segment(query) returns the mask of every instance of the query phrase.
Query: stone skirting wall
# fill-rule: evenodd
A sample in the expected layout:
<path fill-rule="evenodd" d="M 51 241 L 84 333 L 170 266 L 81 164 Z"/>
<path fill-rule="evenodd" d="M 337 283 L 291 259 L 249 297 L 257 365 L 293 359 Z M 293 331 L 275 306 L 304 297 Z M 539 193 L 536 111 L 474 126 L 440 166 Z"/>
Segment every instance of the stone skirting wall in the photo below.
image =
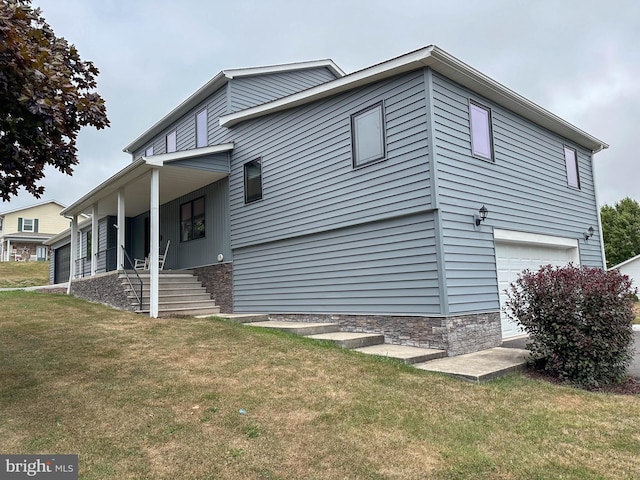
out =
<path fill-rule="evenodd" d="M 128 298 L 123 284 L 119 280 L 119 272 L 115 271 L 104 274 L 73 280 L 71 284 L 71 293 L 75 296 L 87 300 L 108 305 L 123 310 L 135 311 Z"/>
<path fill-rule="evenodd" d="M 372 315 L 350 315 L 334 314 L 330 315 L 314 314 L 269 314 L 270 320 L 313 322 L 329 322 L 338 323 L 342 331 L 374 333 L 384 334 L 386 343 L 446 350 L 449 356 L 453 356 L 477 351 L 498 346 L 502 343 L 500 312 L 489 313 L 442 317 L 427 317 Z"/>
<path fill-rule="evenodd" d="M 220 308 L 222 313 L 233 313 L 233 265 L 230 261 L 226 263 L 222 263 L 190 269 L 211 295 L 213 299 Z"/>

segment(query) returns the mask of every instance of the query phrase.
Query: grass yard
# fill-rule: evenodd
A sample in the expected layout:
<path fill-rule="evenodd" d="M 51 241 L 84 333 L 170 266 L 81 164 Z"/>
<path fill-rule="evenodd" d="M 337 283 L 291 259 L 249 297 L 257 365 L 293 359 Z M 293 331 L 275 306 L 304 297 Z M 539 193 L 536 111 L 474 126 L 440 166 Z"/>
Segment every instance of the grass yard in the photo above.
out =
<path fill-rule="evenodd" d="M 49 284 L 49 262 L 0 262 L 0 288 L 15 288 L 46 285 Z"/>
<path fill-rule="evenodd" d="M 81 479 L 365 479 L 640 479 L 640 397 L 591 393 L 543 383 L 518 375 L 479 386 L 280 333 L 259 330 L 213 319 L 150 319 L 65 296 L 31 292 L 0 292 L 0 453 L 78 453 Z"/>

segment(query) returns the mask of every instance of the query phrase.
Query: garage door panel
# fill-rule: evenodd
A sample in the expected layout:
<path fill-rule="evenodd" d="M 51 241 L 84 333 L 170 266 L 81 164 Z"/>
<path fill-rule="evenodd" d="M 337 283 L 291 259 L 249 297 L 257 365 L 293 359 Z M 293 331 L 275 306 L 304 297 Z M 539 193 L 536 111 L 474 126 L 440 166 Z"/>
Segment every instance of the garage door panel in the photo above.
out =
<path fill-rule="evenodd" d="M 520 273 L 526 269 L 536 271 L 543 265 L 563 266 L 571 262 L 579 264 L 577 241 L 575 241 L 575 247 L 566 247 L 567 239 L 563 239 L 562 245 L 556 246 L 546 244 L 542 245 L 531 243 L 496 242 L 496 264 L 500 297 L 500 303 L 503 310 L 501 313 L 503 338 L 513 337 L 523 333 L 519 326 L 507 317 L 504 308 L 507 298 L 505 291 L 509 288 L 510 284 L 516 281 Z"/>

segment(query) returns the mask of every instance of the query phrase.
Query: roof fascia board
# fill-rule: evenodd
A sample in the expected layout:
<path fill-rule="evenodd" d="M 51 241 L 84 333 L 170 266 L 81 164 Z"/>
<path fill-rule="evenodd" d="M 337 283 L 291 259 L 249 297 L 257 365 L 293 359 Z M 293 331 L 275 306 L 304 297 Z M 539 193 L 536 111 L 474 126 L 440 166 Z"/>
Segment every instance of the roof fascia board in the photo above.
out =
<path fill-rule="evenodd" d="M 156 155 L 149 157 L 142 157 L 147 164 L 155 166 L 162 166 L 166 163 L 182 160 L 201 157 L 207 155 L 230 151 L 234 148 L 234 143 L 226 143 L 217 145 L 169 153 Z"/>
<path fill-rule="evenodd" d="M 271 102 L 219 117 L 220 126 L 231 127 L 243 121 L 302 105 L 417 68 L 428 67 L 516 113 L 589 149 L 595 153 L 609 147 L 606 143 L 590 135 L 543 108 L 532 102 L 454 57 L 436 46 L 430 46 L 359 71 L 341 78 Z"/>
<path fill-rule="evenodd" d="M 271 66 L 231 69 L 226 69 L 222 72 L 230 79 L 240 77 L 262 75 L 285 72 L 324 67 L 329 69 L 332 73 L 338 77 L 342 77 L 346 75 L 344 71 L 339 67 L 330 59 L 291 63 Z"/>
<path fill-rule="evenodd" d="M 127 183 L 133 177 L 143 174 L 152 167 L 148 165 L 142 157 L 128 165 L 93 189 L 71 205 L 60 212 L 61 215 L 67 217 L 73 215 L 79 215 L 87 208 L 92 205 L 101 198 L 111 193 Z"/>

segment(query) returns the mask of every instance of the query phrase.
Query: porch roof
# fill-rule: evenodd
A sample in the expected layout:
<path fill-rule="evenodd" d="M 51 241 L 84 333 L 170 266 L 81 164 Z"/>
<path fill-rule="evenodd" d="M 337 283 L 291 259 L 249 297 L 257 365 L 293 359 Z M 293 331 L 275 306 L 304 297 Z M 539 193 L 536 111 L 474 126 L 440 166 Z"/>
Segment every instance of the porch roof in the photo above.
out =
<path fill-rule="evenodd" d="M 232 142 L 218 145 L 165 154 L 143 157 L 133 162 L 93 189 L 68 207 L 61 211 L 61 215 L 68 217 L 83 214 L 91 214 L 93 205 L 98 205 L 98 217 L 116 213 L 118 190 L 124 189 L 126 201 L 126 216 L 136 216 L 148 210 L 150 205 L 150 177 L 152 169 L 157 168 L 160 174 L 159 202 L 163 204 L 197 189 L 205 186 L 229 175 L 229 166 L 228 153 L 235 147 Z M 220 160 L 220 156 L 226 156 L 226 162 Z"/>

